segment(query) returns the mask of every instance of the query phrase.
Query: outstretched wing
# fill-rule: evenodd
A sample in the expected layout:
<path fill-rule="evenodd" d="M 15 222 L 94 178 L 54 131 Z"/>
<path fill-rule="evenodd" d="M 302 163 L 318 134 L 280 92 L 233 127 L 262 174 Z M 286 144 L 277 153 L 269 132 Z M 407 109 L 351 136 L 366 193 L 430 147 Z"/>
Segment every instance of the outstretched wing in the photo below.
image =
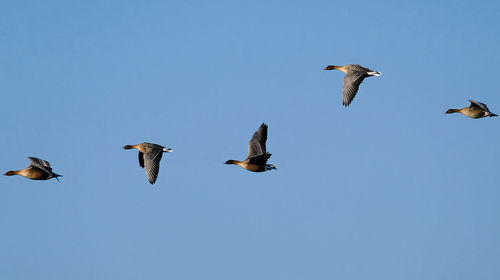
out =
<path fill-rule="evenodd" d="M 490 112 L 489 109 L 486 104 L 472 100 L 469 100 L 469 103 L 470 101 L 472 107 L 477 107 L 487 112 Z"/>
<path fill-rule="evenodd" d="M 159 149 L 153 149 L 144 154 L 144 162 L 143 162 L 146 174 L 150 183 L 154 184 L 157 178 L 159 171 L 159 169 L 160 161 L 162 157 L 163 151 Z"/>
<path fill-rule="evenodd" d="M 343 105 L 348 107 L 358 92 L 359 86 L 363 81 L 366 76 L 366 72 L 362 71 L 351 71 L 350 73 L 346 75 L 344 79 L 343 92 Z"/>
<path fill-rule="evenodd" d="M 259 128 L 253 135 L 249 143 L 249 153 L 248 158 L 258 155 L 261 155 L 266 154 L 266 149 L 267 131 L 268 127 L 267 124 L 263 123 L 262 124 Z"/>
<path fill-rule="evenodd" d="M 31 165 L 35 166 L 49 173 L 53 170 L 52 169 L 50 166 L 50 163 L 44 160 L 39 159 L 34 157 L 27 157 L 30 159 Z"/>

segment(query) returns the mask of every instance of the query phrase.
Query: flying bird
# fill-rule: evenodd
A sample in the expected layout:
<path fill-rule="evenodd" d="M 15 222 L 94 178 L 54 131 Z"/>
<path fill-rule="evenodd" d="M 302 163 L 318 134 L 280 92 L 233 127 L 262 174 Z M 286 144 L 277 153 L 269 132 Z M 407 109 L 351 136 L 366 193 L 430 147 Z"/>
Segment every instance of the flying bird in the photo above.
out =
<path fill-rule="evenodd" d="M 450 109 L 445 112 L 445 114 L 457 113 L 461 113 L 471 118 L 477 119 L 490 116 L 488 117 L 493 117 L 498 116 L 495 114 L 490 112 L 489 109 L 486 104 L 472 100 L 468 101 L 472 104 L 468 107 L 465 107 L 461 109 Z"/>
<path fill-rule="evenodd" d="M 140 144 L 134 145 L 127 145 L 122 148 L 127 149 L 135 149 L 139 150 L 138 159 L 139 157 L 139 163 L 140 167 L 144 168 L 149 181 L 152 184 L 154 184 L 157 178 L 159 171 L 160 161 L 162 157 L 163 152 L 173 152 L 173 149 L 163 147 L 163 146 L 151 143 L 144 142 Z"/>
<path fill-rule="evenodd" d="M 350 65 L 340 66 L 330 65 L 326 66 L 323 70 L 339 70 L 345 73 L 346 75 L 344 79 L 343 91 L 342 92 L 343 106 L 349 106 L 356 95 L 358 91 L 360 85 L 366 77 L 375 76 L 379 76 L 383 73 L 374 71 L 362 66 L 355 64 L 348 64 Z"/>
<path fill-rule="evenodd" d="M 266 148 L 267 132 L 268 128 L 267 124 L 263 123 L 254 134 L 249 143 L 249 152 L 248 156 L 244 161 L 232 160 L 227 160 L 224 164 L 235 164 L 253 172 L 262 172 L 274 169 L 278 169 L 272 164 L 267 164 L 267 160 L 271 157 L 271 154 L 266 152 Z"/>
<path fill-rule="evenodd" d="M 23 176 L 29 179 L 36 180 L 48 180 L 55 177 L 59 181 L 58 177 L 62 177 L 62 175 L 53 172 L 49 162 L 44 160 L 39 159 L 34 157 L 28 157 L 30 161 L 30 165 L 26 168 L 21 170 L 15 171 L 8 171 L 3 175 L 9 176 L 18 175 Z"/>

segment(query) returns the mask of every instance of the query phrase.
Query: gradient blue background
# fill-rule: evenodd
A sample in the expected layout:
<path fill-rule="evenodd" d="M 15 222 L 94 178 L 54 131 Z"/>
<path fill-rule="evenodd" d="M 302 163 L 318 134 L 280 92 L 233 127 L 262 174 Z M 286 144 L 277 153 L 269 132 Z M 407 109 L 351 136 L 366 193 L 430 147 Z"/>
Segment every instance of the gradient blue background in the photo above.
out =
<path fill-rule="evenodd" d="M 500 113 L 499 79 L 500 5 L 497 1 L 147 1 L 13 1 L 0 4 L 0 12 L 1 172 L 26 168 L 29 155 L 50 161 L 55 172 L 65 175 L 60 181 L 33 181 L 17 176 L 0 178 L 0 279 L 170 279 L 451 279 L 500 279 L 500 229 L 499 118 L 473 120 L 461 115 L 444 115 L 445 109 L 466 107 L 471 98 L 488 104 L 492 112 Z M 259 174 L 223 164 L 226 159 L 245 159 L 249 138 L 262 122 L 269 123 L 268 149 L 278 170 Z M 382 72 L 383 76 L 366 79 L 350 108 L 341 106 L 342 72 L 321 70 L 328 64 L 339 65 L 357 63 Z M 150 185 L 137 160 L 137 151 L 123 151 L 121 146 L 145 141 L 158 143 L 176 150 L 163 156 L 157 184 Z"/>

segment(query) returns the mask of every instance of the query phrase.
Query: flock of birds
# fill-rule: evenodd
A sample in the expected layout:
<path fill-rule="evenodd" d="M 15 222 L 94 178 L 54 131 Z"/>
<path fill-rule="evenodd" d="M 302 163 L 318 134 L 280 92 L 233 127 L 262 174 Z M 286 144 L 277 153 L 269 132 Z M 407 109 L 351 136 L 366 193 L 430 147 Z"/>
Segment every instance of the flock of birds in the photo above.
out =
<path fill-rule="evenodd" d="M 272 155 L 266 151 L 266 143 L 268 131 L 268 127 L 264 122 L 253 135 L 249 143 L 249 152 L 247 157 L 244 161 L 232 160 L 227 160 L 224 164 L 234 164 L 253 172 L 262 172 L 274 169 L 277 169 L 275 165 L 266 163 Z M 339 70 L 345 73 L 344 83 L 342 93 L 343 106 L 349 106 L 358 92 L 360 85 L 365 78 L 373 76 L 380 76 L 381 73 L 356 64 L 350 64 L 343 66 L 328 65 L 324 70 Z M 172 149 L 156 144 L 144 142 L 136 145 L 127 145 L 122 148 L 127 149 L 136 149 L 139 151 L 138 156 L 140 167 L 144 168 L 148 179 L 151 184 L 155 184 L 159 171 L 160 161 L 164 152 L 174 152 Z M 30 165 L 25 169 L 14 171 L 9 171 L 3 174 L 7 176 L 18 175 L 34 180 L 48 180 L 55 177 L 59 182 L 58 178 L 63 176 L 53 172 L 49 162 L 33 157 L 29 157 L 30 161 Z M 445 112 L 446 114 L 455 113 L 461 113 L 473 119 L 498 116 L 490 111 L 486 104 L 469 99 L 471 105 L 460 109 L 450 109 Z"/>

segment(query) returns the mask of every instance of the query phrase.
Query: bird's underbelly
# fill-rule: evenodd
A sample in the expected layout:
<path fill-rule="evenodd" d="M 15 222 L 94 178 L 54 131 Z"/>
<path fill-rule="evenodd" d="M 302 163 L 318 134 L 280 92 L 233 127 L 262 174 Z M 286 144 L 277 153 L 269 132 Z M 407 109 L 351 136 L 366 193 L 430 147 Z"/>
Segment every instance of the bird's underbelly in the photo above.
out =
<path fill-rule="evenodd" d="M 242 164 L 237 164 L 244 168 L 250 171 L 255 172 L 262 172 L 266 170 L 264 166 L 259 165 L 250 163 L 242 162 L 240 163 Z"/>
<path fill-rule="evenodd" d="M 465 110 L 464 114 L 472 118 L 481 118 L 485 116 L 484 112 L 481 110 L 470 110 L 470 109 L 466 111 Z"/>
<path fill-rule="evenodd" d="M 21 173 L 21 175 L 27 178 L 34 180 L 45 180 L 49 178 L 49 174 L 48 173 L 38 169 L 31 168 L 30 170 L 23 170 L 25 171 Z"/>

